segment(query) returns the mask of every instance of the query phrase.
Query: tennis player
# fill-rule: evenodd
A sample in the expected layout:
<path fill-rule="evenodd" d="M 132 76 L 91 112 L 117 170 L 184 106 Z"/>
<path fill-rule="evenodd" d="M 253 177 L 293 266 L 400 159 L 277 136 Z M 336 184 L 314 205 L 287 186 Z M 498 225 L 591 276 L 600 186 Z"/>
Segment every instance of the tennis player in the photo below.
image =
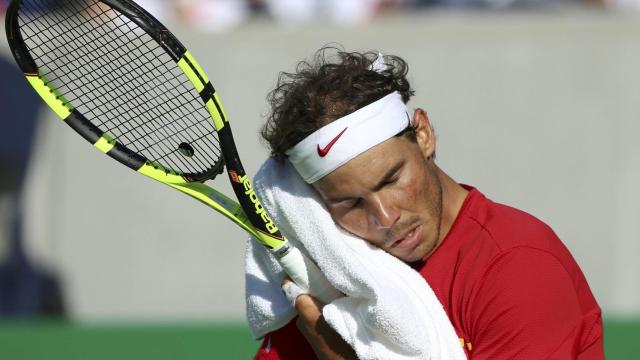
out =
<path fill-rule="evenodd" d="M 395 56 L 379 57 L 377 53 L 347 53 L 337 49 L 323 48 L 317 52 L 313 62 L 300 62 L 296 73 L 282 73 L 277 88 L 268 96 L 273 109 L 262 131 L 274 158 L 292 163 L 298 173 L 319 193 L 332 217 L 339 226 L 411 265 L 429 284 L 442 304 L 468 357 L 475 360 L 488 359 L 603 359 L 601 311 L 578 265 L 562 242 L 547 225 L 525 212 L 493 202 L 472 186 L 459 184 L 435 164 L 436 138 L 426 111 L 420 108 L 408 112 L 405 105 L 414 92 L 406 78 L 408 67 L 404 60 Z M 325 322 L 321 314 L 322 304 L 307 294 L 296 299 L 297 319 L 265 337 L 256 359 L 331 359 L 354 358 L 354 352 Z"/>

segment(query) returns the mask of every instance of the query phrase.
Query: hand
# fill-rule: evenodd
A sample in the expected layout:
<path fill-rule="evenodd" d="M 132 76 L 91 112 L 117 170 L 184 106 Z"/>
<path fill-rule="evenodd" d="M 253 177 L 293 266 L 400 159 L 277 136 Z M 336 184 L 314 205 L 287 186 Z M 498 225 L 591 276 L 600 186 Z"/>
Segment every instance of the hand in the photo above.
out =
<path fill-rule="evenodd" d="M 322 308 L 324 305 L 308 294 L 300 294 L 295 301 L 295 307 L 299 315 L 296 322 L 297 327 L 312 347 L 317 357 L 322 360 L 330 360 L 357 359 L 355 352 L 342 338 L 337 332 L 331 328 L 322 315 Z M 287 278 L 284 283 L 292 281 Z"/>

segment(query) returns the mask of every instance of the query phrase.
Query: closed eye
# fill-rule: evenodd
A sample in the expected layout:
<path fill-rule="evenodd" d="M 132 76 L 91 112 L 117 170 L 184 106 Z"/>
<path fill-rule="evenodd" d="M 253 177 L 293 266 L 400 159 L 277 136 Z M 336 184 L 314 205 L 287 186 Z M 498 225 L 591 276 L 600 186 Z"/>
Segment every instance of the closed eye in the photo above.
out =
<path fill-rule="evenodd" d="M 373 191 L 378 191 L 385 186 L 390 185 L 394 183 L 398 180 L 400 176 L 400 172 L 403 168 L 405 164 L 405 161 L 402 161 L 394 166 L 388 171 L 385 174 L 377 184 L 373 187 Z"/>
<path fill-rule="evenodd" d="M 361 199 L 359 198 L 351 198 L 353 199 L 348 199 L 333 203 L 334 206 L 339 207 L 345 209 L 351 209 L 356 207 L 361 203 Z"/>
<path fill-rule="evenodd" d="M 396 183 L 398 179 L 397 177 L 393 177 L 393 178 L 385 180 L 383 183 L 383 186 L 388 185 L 390 185 Z"/>

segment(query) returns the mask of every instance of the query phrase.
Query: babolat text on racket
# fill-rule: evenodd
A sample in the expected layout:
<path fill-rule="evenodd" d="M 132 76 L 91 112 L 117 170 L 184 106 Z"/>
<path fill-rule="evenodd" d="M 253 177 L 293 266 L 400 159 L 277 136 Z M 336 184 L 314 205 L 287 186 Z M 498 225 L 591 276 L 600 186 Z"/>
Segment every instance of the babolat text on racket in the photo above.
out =
<path fill-rule="evenodd" d="M 314 264 L 284 238 L 261 204 L 241 163 L 228 120 L 217 93 L 206 75 L 194 58 L 169 30 L 141 7 L 129 0 L 14 0 L 7 10 L 6 21 L 7 38 L 15 59 L 27 80 L 52 110 L 68 125 L 102 152 L 139 173 L 154 179 L 195 198 L 232 220 L 268 249 L 280 262 L 287 273 L 297 284 L 327 303 L 340 295 Z M 238 202 L 205 184 L 223 172 L 225 166 Z"/>

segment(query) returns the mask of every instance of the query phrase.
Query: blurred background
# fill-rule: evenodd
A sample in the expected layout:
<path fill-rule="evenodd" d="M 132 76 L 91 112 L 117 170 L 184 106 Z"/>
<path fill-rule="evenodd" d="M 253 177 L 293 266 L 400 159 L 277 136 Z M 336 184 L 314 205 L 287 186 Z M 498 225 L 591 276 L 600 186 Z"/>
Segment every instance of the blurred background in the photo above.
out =
<path fill-rule="evenodd" d="M 257 133 L 268 109 L 264 96 L 274 87 L 279 71 L 293 71 L 297 62 L 310 57 L 317 48 L 332 42 L 350 50 L 375 50 L 403 57 L 410 65 L 409 77 L 417 94 L 408 106 L 426 108 L 438 134 L 438 164 L 458 181 L 476 186 L 492 199 L 526 210 L 549 224 L 559 234 L 581 266 L 604 313 L 607 359 L 632 359 L 640 352 L 640 225 L 640 146 L 636 138 L 640 130 L 640 0 L 144 0 L 139 2 L 166 24 L 198 59 L 219 92 L 231 121 L 247 173 L 254 174 L 268 154 Z M 40 101 L 15 66 L 2 31 L 0 49 L 0 358 L 5 359 L 218 359 L 250 358 L 258 346 L 245 325 L 243 268 L 245 233 L 198 202 L 132 172 L 94 150 L 62 123 Z M 225 179 L 217 185 L 230 193 Z M 0 0 L 0 15 L 9 1 Z"/>

